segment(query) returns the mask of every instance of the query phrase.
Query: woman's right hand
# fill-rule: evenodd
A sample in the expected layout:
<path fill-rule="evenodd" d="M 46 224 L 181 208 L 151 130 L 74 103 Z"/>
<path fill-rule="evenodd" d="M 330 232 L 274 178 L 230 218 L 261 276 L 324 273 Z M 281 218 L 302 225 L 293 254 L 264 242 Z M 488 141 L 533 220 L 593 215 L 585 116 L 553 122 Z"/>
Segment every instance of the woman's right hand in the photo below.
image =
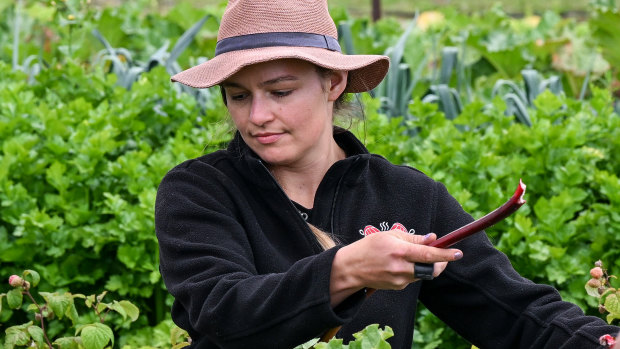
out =
<path fill-rule="evenodd" d="M 434 263 L 433 277 L 439 276 L 446 267 L 448 262 L 460 259 L 463 255 L 459 249 L 445 249 L 426 246 L 437 238 L 435 234 L 429 234 L 425 236 L 409 234 L 399 230 L 391 230 L 370 235 L 342 248 L 336 254 L 332 266 L 330 282 L 331 304 L 335 306 L 352 294 L 364 288 L 399 290 L 418 280 L 414 275 L 414 263 Z"/>

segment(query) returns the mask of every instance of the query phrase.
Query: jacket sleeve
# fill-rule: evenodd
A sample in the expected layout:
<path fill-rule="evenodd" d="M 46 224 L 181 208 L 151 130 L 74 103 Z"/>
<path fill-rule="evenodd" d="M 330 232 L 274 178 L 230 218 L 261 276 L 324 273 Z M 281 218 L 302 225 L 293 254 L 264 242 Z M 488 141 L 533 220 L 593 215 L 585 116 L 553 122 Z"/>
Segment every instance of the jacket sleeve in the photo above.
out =
<path fill-rule="evenodd" d="M 180 167 L 169 172 L 158 188 L 155 212 L 156 230 L 160 248 L 160 270 L 169 291 L 174 297 L 173 319 L 194 338 L 206 338 L 221 348 L 291 348 L 317 336 L 326 329 L 347 321 L 355 307 L 348 307 L 350 301 L 335 310 L 330 306 L 329 286 L 330 270 L 337 247 L 300 260 L 284 272 L 259 275 L 254 264 L 251 246 L 244 226 L 253 222 L 242 222 L 238 200 L 241 196 L 227 177 L 206 164 L 199 164 L 201 172 Z M 213 173 L 205 180 L 204 171 Z M 359 300 L 352 303 L 362 303 L 363 294 Z"/>
<path fill-rule="evenodd" d="M 551 286 L 536 284 L 520 276 L 513 268 L 507 257 L 492 246 L 485 233 L 479 233 L 453 246 L 462 250 L 465 256 L 459 261 L 450 263 L 441 276 L 422 285 L 420 299 L 428 309 L 462 336 L 480 348 L 530 348 L 543 349 L 602 348 L 598 339 L 601 335 L 618 333 L 617 327 L 607 325 L 604 321 L 596 317 L 586 316 L 579 307 L 571 303 L 562 301 L 560 294 Z M 450 195 L 442 184 L 437 183 L 436 188 L 437 205 L 434 232 L 441 236 L 473 220 L 471 216 L 464 212 L 459 203 Z"/>

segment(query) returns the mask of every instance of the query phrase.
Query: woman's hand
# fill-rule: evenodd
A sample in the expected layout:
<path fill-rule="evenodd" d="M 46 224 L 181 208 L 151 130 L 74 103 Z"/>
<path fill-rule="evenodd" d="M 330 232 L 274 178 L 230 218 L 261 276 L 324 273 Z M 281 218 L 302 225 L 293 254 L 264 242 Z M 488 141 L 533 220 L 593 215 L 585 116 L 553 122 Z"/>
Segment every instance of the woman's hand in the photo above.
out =
<path fill-rule="evenodd" d="M 399 230 L 393 230 L 369 235 L 343 248 L 336 253 L 332 266 L 330 286 L 333 307 L 352 294 L 365 287 L 380 289 L 386 289 L 399 290 L 418 280 L 414 275 L 414 263 L 434 263 L 433 277 L 438 277 L 446 267 L 448 262 L 462 258 L 462 251 L 455 249 L 443 249 L 425 246 L 436 239 L 435 233 L 425 236 L 408 234 Z"/>

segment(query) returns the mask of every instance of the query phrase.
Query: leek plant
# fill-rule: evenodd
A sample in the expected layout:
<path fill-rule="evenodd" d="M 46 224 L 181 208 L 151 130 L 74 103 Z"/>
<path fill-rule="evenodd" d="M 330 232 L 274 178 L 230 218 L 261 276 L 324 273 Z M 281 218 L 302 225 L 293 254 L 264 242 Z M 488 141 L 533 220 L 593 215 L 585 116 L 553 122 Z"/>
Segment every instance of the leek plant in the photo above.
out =
<path fill-rule="evenodd" d="M 20 34 L 22 23 L 23 0 L 17 0 L 15 3 L 13 27 L 12 59 L 12 69 L 15 71 L 20 70 L 28 75 L 28 83 L 33 84 L 36 76 L 40 73 L 42 66 L 40 57 L 33 55 L 28 56 L 20 65 L 19 60 L 19 50 Z"/>
<path fill-rule="evenodd" d="M 92 33 L 103 45 L 106 48 L 98 53 L 96 63 L 106 65 L 110 61 L 110 71 L 118 77 L 117 84 L 129 90 L 138 79 L 142 73 L 148 72 L 159 65 L 163 66 L 171 76 L 182 71 L 177 59 L 190 44 L 206 21 L 210 18 L 215 18 L 209 13 L 187 30 L 177 41 L 172 49 L 168 51 L 170 42 L 166 41 L 157 51 L 152 54 L 146 62 L 142 63 L 133 60 L 130 51 L 124 48 L 114 48 L 96 28 Z M 210 90 L 206 89 L 198 89 L 180 84 L 175 84 L 178 93 L 184 92 L 189 94 L 195 98 L 203 111 L 207 102 L 211 96 Z M 197 59 L 197 64 L 204 62 L 207 58 L 201 57 Z"/>
<path fill-rule="evenodd" d="M 412 98 L 413 89 L 417 86 L 421 79 L 422 72 L 427 62 L 427 58 L 423 53 L 417 66 L 413 67 L 406 63 L 404 57 L 405 50 L 408 40 L 417 24 L 418 13 L 400 37 L 395 45 L 390 47 L 385 51 L 385 55 L 389 56 L 392 63 L 384 80 L 374 91 L 375 97 L 379 99 L 381 103 L 380 110 L 389 117 L 397 117 L 401 116 L 409 120 L 412 116 L 409 112 L 409 104 Z"/>
<path fill-rule="evenodd" d="M 512 81 L 503 79 L 498 80 L 493 87 L 492 99 L 499 94 L 505 102 L 507 107 L 504 115 L 514 115 L 518 121 L 528 126 L 532 126 L 531 119 L 527 108 L 535 108 L 534 101 L 538 95 L 546 89 L 549 89 L 554 95 L 559 95 L 564 93 L 560 78 L 556 76 L 552 76 L 546 79 L 542 79 L 539 72 L 533 69 L 524 69 L 521 72 L 524 83 L 524 88 L 522 88 Z"/>
<path fill-rule="evenodd" d="M 422 101 L 426 103 L 438 103 L 440 111 L 443 111 L 446 117 L 451 120 L 455 119 L 460 114 L 463 109 L 463 107 L 459 93 L 456 89 L 449 86 L 450 81 L 454 70 L 461 71 L 460 65 L 458 59 L 458 49 L 455 47 L 449 46 L 443 48 L 441 52 L 442 59 L 441 60 L 441 66 L 439 74 L 438 83 L 431 86 L 428 93 L 423 97 Z"/>

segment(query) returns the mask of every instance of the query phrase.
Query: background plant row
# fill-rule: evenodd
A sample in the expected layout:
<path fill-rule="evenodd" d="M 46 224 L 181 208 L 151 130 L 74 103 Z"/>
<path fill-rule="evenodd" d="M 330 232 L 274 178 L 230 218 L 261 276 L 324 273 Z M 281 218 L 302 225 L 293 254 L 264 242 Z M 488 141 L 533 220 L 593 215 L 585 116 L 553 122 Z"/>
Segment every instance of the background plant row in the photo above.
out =
<path fill-rule="evenodd" d="M 153 223 L 153 206 L 157 185 L 167 170 L 179 162 L 225 146 L 232 133 L 218 93 L 180 88 L 169 83 L 169 74 L 211 57 L 222 6 L 197 10 L 182 4 L 163 14 L 145 12 L 146 1 L 131 2 L 122 7 L 97 9 L 85 1 L 0 1 L 0 275 L 7 276 L 31 268 L 42 273 L 41 290 L 99 293 L 103 290 L 139 305 L 141 317 L 130 327 L 117 323 L 118 346 L 168 347 L 170 341 L 169 298 L 160 277 Z M 520 272 L 534 281 L 554 284 L 566 298 L 594 315 L 596 303 L 583 290 L 591 263 L 601 258 L 614 274 L 620 267 L 617 232 L 620 225 L 619 119 L 616 113 L 620 38 L 620 17 L 610 2 L 598 2 L 586 22 L 564 19 L 552 12 L 515 20 L 498 8 L 468 17 L 448 9 L 435 13 L 421 13 L 406 24 L 389 17 L 374 24 L 365 18 L 351 18 L 343 8 L 330 9 L 339 27 L 342 45 L 348 53 L 389 54 L 393 65 L 385 83 L 369 95 L 361 96 L 367 121 L 350 125 L 374 153 L 382 154 L 395 163 L 413 165 L 443 183 L 475 218 L 503 203 L 521 177 L 528 186 L 527 204 L 513 217 L 486 232 Z M 419 316 L 414 347 L 423 348 L 470 346 L 423 309 Z M 4 306 L 0 313 L 0 344 L 5 328 L 28 320 Z M 50 330 L 60 334 L 68 329 L 59 326 Z M 0 293 L 9 287 L 2 282 Z"/>

